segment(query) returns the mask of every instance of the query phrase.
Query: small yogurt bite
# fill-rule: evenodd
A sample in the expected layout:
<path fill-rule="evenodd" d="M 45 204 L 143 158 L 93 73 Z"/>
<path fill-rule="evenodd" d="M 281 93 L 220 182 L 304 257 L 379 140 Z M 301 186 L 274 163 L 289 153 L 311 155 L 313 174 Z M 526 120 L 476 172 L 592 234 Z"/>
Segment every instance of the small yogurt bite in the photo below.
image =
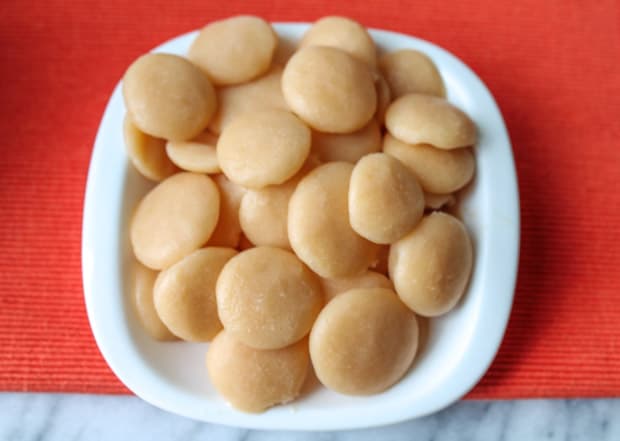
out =
<path fill-rule="evenodd" d="M 285 67 L 282 79 L 282 90 L 288 106 L 303 120 L 315 130 L 331 133 L 351 133 L 364 127 L 374 115 L 377 105 L 377 97 L 372 76 L 369 67 L 346 52 L 336 48 L 323 46 L 306 46 L 294 54 Z"/>
<path fill-rule="evenodd" d="M 424 196 L 416 177 L 406 166 L 396 159 L 383 153 L 375 153 L 364 157 L 356 164 L 351 176 L 348 197 L 348 207 L 351 226 L 358 234 L 375 243 L 382 244 L 389 244 L 396 241 L 412 230 L 421 218 L 424 210 Z"/>
<path fill-rule="evenodd" d="M 386 119 L 386 126 L 390 134 L 400 141 L 410 144 L 429 144 L 442 149 L 452 149 L 471 146 L 477 142 L 477 129 L 472 120 L 461 110 L 443 98 L 428 95 L 411 93 L 398 98 L 387 108 Z"/>
<path fill-rule="evenodd" d="M 320 19 L 314 23 L 304 35 L 300 43 L 300 47 L 315 46 L 325 46 L 338 48 L 348 53 L 361 61 L 365 62 L 370 67 L 375 67 L 377 63 L 377 52 L 375 44 L 367 30 L 359 23 L 349 18 L 336 16 L 328 16 Z"/>
<path fill-rule="evenodd" d="M 230 248 L 208 247 L 194 252 L 160 273 L 155 283 L 154 292 L 154 301 L 157 312 L 163 323 L 177 336 L 183 340 L 197 342 L 211 341 L 222 328 L 218 315 L 215 294 L 216 283 L 219 273 L 227 262 L 237 254 L 236 250 Z"/>
<path fill-rule="evenodd" d="M 379 69 L 389 86 L 393 99 L 412 93 L 426 94 L 441 97 L 445 97 L 445 87 L 441 76 L 437 68 L 431 59 L 426 55 L 419 51 L 410 49 L 404 49 L 383 55 L 379 61 Z"/>
<path fill-rule="evenodd" d="M 213 133 L 220 134 L 226 125 L 240 116 L 247 113 L 259 113 L 270 109 L 289 110 L 281 90 L 281 81 L 283 68 L 280 66 L 274 66 L 266 73 L 260 77 L 245 83 L 218 88 L 217 92 L 218 110 L 211 120 L 208 127 Z"/>
<path fill-rule="evenodd" d="M 242 186 L 252 188 L 261 188 L 269 185 L 280 184 L 292 177 L 300 170 L 310 153 L 311 139 L 311 131 L 301 120 L 291 113 L 283 110 L 268 110 L 260 113 L 246 113 L 236 119 L 226 126 L 219 138 L 217 146 L 217 154 L 220 167 L 228 179 Z"/>
<path fill-rule="evenodd" d="M 189 141 L 167 141 L 165 150 L 170 160 L 180 168 L 187 171 L 211 174 L 221 172 L 217 159 L 216 148 L 217 140 L 217 136 L 212 133 L 205 131 Z"/>
<path fill-rule="evenodd" d="M 389 272 L 399 297 L 410 309 L 423 316 L 432 317 L 442 315 L 453 309 L 463 295 L 471 273 L 473 264 L 473 251 L 470 237 L 462 222 L 448 213 L 434 212 L 424 218 L 412 232 L 391 246 L 389 260 Z"/>
<path fill-rule="evenodd" d="M 268 350 L 258 350 L 244 344 L 238 340 L 227 331 L 221 331 L 210 345 L 206 358 L 206 364 L 209 376 L 214 386 L 233 407 L 241 411 L 255 413 L 261 412 L 274 405 L 288 403 L 299 395 L 309 370 L 309 360 L 307 344 L 307 339 L 284 348 Z"/>
<path fill-rule="evenodd" d="M 298 183 L 299 179 L 292 179 L 282 184 L 265 187 L 261 189 L 249 190 L 244 196 L 240 204 L 239 217 L 241 227 L 245 235 L 253 244 L 261 246 L 270 246 L 291 249 L 287 231 L 288 208 L 290 199 Z"/>
<path fill-rule="evenodd" d="M 270 24 L 260 17 L 241 15 L 213 22 L 204 27 L 191 45 L 188 55 L 189 59 L 202 69 L 216 86 L 224 85 L 239 84 L 255 78 L 266 72 L 269 68 L 277 45 L 277 37 Z"/>
<path fill-rule="evenodd" d="M 317 277 L 291 252 L 273 247 L 257 247 L 245 251 L 232 258 L 224 267 L 217 281 L 216 294 L 219 317 L 226 331 L 244 344 L 257 349 L 280 349 L 301 340 L 309 331 L 324 302 L 322 291 Z"/>
<path fill-rule="evenodd" d="M 181 141 L 190 139 L 198 135 L 206 128 L 217 107 L 215 91 L 209 80 L 196 66 L 186 59 L 176 55 L 156 53 L 150 53 L 140 57 L 130 65 L 123 78 L 123 96 L 131 121 L 142 131 L 152 136 L 169 140 Z"/>
<path fill-rule="evenodd" d="M 350 225 L 348 204 L 349 184 L 354 165 L 343 162 L 333 162 L 319 166 L 307 175 L 297 186 L 289 202 L 288 225 L 289 238 L 292 248 L 299 258 L 321 277 L 332 278 L 355 276 L 365 271 L 374 259 L 378 246 L 361 236 Z"/>
<path fill-rule="evenodd" d="M 353 289 L 339 295 L 327 304 L 317 319 L 312 329 L 309 342 L 311 360 L 318 379 L 329 388 L 341 393 L 351 395 L 367 395 L 382 392 L 402 378 L 409 368 L 417 352 L 418 340 L 418 327 L 415 315 L 402 303 L 391 289 L 379 288 L 367 288 L 365 289 Z"/>
<path fill-rule="evenodd" d="M 143 329 L 155 340 L 164 341 L 176 340 L 176 336 L 167 328 L 160 318 L 155 308 L 154 301 L 154 287 L 156 279 L 159 273 L 144 266 L 138 262 L 134 262 L 131 268 L 130 283 L 131 281 L 131 297 L 134 310 Z"/>
<path fill-rule="evenodd" d="M 143 176 L 153 181 L 161 181 L 175 173 L 179 170 L 166 154 L 166 140 L 151 136 L 139 130 L 126 114 L 123 125 L 123 132 L 126 150 L 128 156 L 135 169 Z"/>
<path fill-rule="evenodd" d="M 176 174 L 163 181 L 150 191 L 140 202 L 137 207 L 130 224 L 130 239 L 134 253 L 138 260 L 149 268 L 160 270 L 169 267 L 207 242 L 216 226 L 220 210 L 220 197 L 218 189 L 212 179 L 205 175 L 184 172 Z"/>
<path fill-rule="evenodd" d="M 399 160 L 413 172 L 426 192 L 437 194 L 447 194 L 452 193 L 464 187 L 473 177 L 475 169 L 475 158 L 471 149 L 467 147 L 447 150 L 437 148 L 428 144 L 408 144 L 400 141 L 389 134 L 386 134 L 383 141 L 383 152 Z"/>
<path fill-rule="evenodd" d="M 258 246 L 272 246 L 287 249 L 291 249 L 288 233 L 288 215 L 290 199 L 301 179 L 320 164 L 316 155 L 311 154 L 297 174 L 282 184 L 269 186 L 258 189 L 249 189 L 242 198 L 239 209 L 239 220 L 242 230 L 249 241 Z"/>

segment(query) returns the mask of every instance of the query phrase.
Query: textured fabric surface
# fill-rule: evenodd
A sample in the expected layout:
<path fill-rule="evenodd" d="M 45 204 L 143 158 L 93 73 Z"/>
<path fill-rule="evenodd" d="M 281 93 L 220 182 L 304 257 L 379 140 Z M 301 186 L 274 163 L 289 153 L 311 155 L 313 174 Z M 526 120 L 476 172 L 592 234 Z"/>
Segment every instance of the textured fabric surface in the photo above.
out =
<path fill-rule="evenodd" d="M 255 13 L 275 21 L 309 21 L 328 14 L 349 15 L 370 26 L 403 32 L 430 40 L 455 53 L 480 75 L 497 99 L 511 134 L 519 177 L 522 213 L 522 238 L 519 277 L 513 313 L 502 348 L 488 373 L 468 396 L 474 398 L 620 396 L 620 200 L 617 183 L 620 177 L 620 15 L 618 1 L 557 0 L 408 2 L 395 0 L 352 2 L 269 0 L 210 2 L 116 1 L 24 1 L 4 0 L 0 6 L 0 130 L 2 134 L 0 176 L 0 390 L 122 393 L 126 390 L 107 367 L 97 349 L 88 325 L 83 300 L 80 263 L 81 217 L 85 181 L 93 140 L 108 96 L 130 62 L 162 41 L 196 28 L 213 19 L 239 13 Z"/>

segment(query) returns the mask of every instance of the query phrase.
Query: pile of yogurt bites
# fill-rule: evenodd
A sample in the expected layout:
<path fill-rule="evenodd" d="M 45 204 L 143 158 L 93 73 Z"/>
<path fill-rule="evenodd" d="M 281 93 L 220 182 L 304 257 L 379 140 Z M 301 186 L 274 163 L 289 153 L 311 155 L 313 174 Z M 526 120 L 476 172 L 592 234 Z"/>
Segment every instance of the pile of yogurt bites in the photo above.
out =
<path fill-rule="evenodd" d="M 205 364 L 214 387 L 234 408 L 254 413 L 297 398 L 311 367 L 322 385 L 341 394 L 364 395 L 380 393 L 398 382 L 408 372 L 418 348 L 419 332 L 416 316 L 435 317 L 449 312 L 462 297 L 472 270 L 472 244 L 462 221 L 441 210 L 455 202 L 455 193 L 472 179 L 476 162 L 471 148 L 477 141 L 477 128 L 467 115 L 446 100 L 441 74 L 428 56 L 413 49 L 380 54 L 365 27 L 344 17 L 325 17 L 312 25 L 295 48 L 281 42 L 268 21 L 252 16 L 237 16 L 207 24 L 193 42 L 186 57 L 153 52 L 139 57 L 128 69 L 122 82 L 126 111 L 124 134 L 129 160 L 143 176 L 159 183 L 139 201 L 130 223 L 130 241 L 137 260 L 131 284 L 136 313 L 145 330 L 155 339 L 209 342 Z"/>

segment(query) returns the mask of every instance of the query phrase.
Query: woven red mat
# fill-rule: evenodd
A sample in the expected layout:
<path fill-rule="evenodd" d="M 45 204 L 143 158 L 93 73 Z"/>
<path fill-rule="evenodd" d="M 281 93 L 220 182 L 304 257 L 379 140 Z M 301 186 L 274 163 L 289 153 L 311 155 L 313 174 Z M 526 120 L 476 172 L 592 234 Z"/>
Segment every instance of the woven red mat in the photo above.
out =
<path fill-rule="evenodd" d="M 522 212 L 521 260 L 515 303 L 507 334 L 496 360 L 480 384 L 468 396 L 474 398 L 620 396 L 620 88 L 620 19 L 618 2 L 611 0 L 592 2 L 557 0 L 430 2 L 374 1 L 336 3 L 326 0 L 308 2 L 271 0 L 210 2 L 200 1 L 40 1 L 27 3 L 9 0 L 0 5 L 0 130 L 2 137 L 0 167 L 0 390 L 122 393 L 126 390 L 106 366 L 94 343 L 84 308 L 80 268 L 81 214 L 86 175 L 94 137 L 108 96 L 132 59 L 165 40 L 199 27 L 210 20 L 242 12 L 258 14 L 275 21 L 309 21 L 328 14 L 349 15 L 372 27 L 392 29 L 430 40 L 457 54 L 482 77 L 494 94 L 505 117 L 513 143 L 519 177 Z"/>

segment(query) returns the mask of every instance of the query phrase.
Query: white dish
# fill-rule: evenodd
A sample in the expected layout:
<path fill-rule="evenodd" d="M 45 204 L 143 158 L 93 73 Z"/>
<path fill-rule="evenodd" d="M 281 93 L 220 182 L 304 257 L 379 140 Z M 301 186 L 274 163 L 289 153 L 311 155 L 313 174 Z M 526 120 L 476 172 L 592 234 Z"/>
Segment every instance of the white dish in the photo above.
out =
<path fill-rule="evenodd" d="M 510 143 L 502 117 L 488 89 L 468 67 L 448 52 L 426 41 L 393 32 L 371 30 L 372 36 L 381 48 L 387 50 L 410 48 L 422 50 L 433 59 L 445 80 L 449 100 L 465 110 L 478 125 L 481 140 L 476 148 L 477 172 L 476 179 L 462 205 L 462 215 L 472 235 L 475 246 L 475 267 L 467 293 L 456 309 L 445 316 L 430 322 L 429 340 L 404 379 L 383 394 L 366 397 L 348 397 L 318 387 L 292 404 L 273 408 L 262 414 L 245 414 L 232 409 L 215 391 L 209 381 L 204 364 L 208 344 L 160 343 L 149 339 L 136 324 L 125 291 L 125 269 L 131 258 L 127 235 L 127 220 L 134 206 L 150 185 L 135 172 L 126 159 L 122 136 L 122 122 L 125 111 L 119 83 L 114 90 L 104 114 L 94 146 L 87 182 L 83 222 L 82 265 L 86 306 L 93 333 L 102 354 L 112 370 L 125 385 L 138 396 L 162 409 L 202 421 L 260 429 L 330 430 L 377 426 L 425 415 L 440 410 L 466 394 L 484 374 L 494 357 L 504 334 L 512 303 L 517 267 L 519 243 L 519 208 L 517 183 Z M 154 51 L 185 54 L 196 32 L 180 36 L 158 47 Z M 276 31 L 286 39 L 298 39 L 307 28 L 308 24 L 275 24 Z"/>

